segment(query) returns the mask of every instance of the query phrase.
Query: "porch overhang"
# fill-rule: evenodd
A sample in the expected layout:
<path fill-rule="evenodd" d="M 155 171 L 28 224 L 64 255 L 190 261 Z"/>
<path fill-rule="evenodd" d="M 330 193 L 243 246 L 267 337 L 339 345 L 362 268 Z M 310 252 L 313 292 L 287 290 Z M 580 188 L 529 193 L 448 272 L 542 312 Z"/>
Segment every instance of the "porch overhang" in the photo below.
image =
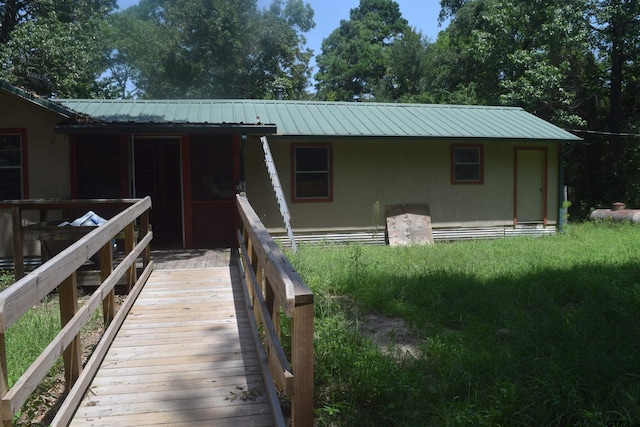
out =
<path fill-rule="evenodd" d="M 226 123 L 216 124 L 158 123 L 93 123 L 89 124 L 60 124 L 54 128 L 55 133 L 74 135 L 103 135 L 126 134 L 169 134 L 173 135 L 180 134 L 232 134 L 255 135 L 271 135 L 277 133 L 277 126 L 274 124 L 230 124 Z"/>

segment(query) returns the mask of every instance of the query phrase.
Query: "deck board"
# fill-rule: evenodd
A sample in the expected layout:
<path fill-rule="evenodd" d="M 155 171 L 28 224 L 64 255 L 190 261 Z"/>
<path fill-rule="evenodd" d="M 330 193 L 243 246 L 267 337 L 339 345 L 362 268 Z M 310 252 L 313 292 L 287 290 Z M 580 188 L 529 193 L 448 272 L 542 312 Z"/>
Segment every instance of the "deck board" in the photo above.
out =
<path fill-rule="evenodd" d="M 137 426 L 162 425 L 271 426 L 273 422 L 270 405 L 263 385 L 260 364 L 252 337 L 242 294 L 242 286 L 237 268 L 230 266 L 228 254 L 208 252 L 196 253 L 195 260 L 169 254 L 163 268 L 177 267 L 181 269 L 159 269 L 152 273 L 121 328 L 74 417 L 69 426 Z M 226 263 L 225 267 L 192 268 L 195 266 Z"/>

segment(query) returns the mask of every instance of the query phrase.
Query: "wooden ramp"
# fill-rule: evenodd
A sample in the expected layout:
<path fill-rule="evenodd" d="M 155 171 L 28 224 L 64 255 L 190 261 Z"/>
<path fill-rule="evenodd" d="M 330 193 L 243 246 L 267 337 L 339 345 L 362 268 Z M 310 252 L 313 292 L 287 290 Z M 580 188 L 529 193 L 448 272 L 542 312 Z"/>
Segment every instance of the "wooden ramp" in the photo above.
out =
<path fill-rule="evenodd" d="M 272 411 L 262 379 L 261 370 L 246 311 L 240 274 L 236 266 L 227 267 L 154 270 L 121 328 L 74 417 L 71 426 L 199 426 L 204 425 L 227 426 L 273 426 Z"/>

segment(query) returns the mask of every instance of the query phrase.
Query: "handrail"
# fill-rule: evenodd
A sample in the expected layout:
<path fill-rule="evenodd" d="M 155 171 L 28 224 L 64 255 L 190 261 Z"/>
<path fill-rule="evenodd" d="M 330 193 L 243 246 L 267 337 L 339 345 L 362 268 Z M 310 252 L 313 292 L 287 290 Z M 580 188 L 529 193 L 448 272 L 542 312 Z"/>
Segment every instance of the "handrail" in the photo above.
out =
<path fill-rule="evenodd" d="M 22 225 L 22 212 L 27 210 L 40 212 L 40 222 L 46 221 L 48 211 L 55 210 L 61 210 L 67 212 L 71 210 L 88 209 L 99 207 L 106 207 L 118 209 L 124 209 L 136 203 L 139 199 L 29 199 L 27 200 L 10 200 L 0 201 L 0 209 L 10 209 L 12 216 L 14 271 L 16 280 L 21 279 L 25 273 L 23 263 L 23 242 L 25 235 L 25 231 L 29 228 Z"/>
<path fill-rule="evenodd" d="M 0 411 L 4 426 L 12 426 L 12 419 L 55 363 L 59 356 L 63 354 L 66 386 L 70 391 L 80 376 L 86 374 L 87 369 L 81 374 L 82 353 L 79 333 L 102 301 L 105 328 L 116 326 L 115 295 L 115 285 L 122 277 L 127 277 L 128 289 L 138 288 L 154 268 L 148 257 L 152 234 L 149 228 L 149 211 L 152 200 L 148 197 L 143 199 L 125 201 L 123 206 L 130 205 L 126 209 L 84 236 L 53 258 L 0 293 Z M 7 356 L 5 333 L 9 327 L 57 287 L 59 296 L 62 327 L 59 333 L 12 387 L 8 387 Z M 76 271 L 97 252 L 100 256 L 101 284 L 85 304 L 78 310 Z M 112 238 L 124 231 L 126 258 L 113 270 Z M 139 279 L 136 276 L 136 259 L 143 257 L 144 270 Z M 59 209 L 59 202 L 40 202 L 39 207 L 48 206 L 44 209 Z M 138 219 L 140 224 L 137 245 L 134 236 L 134 224 Z M 64 202 L 65 206 L 76 207 L 82 203 Z M 132 292 L 127 299 L 134 297 Z"/>
<path fill-rule="evenodd" d="M 238 240 L 244 274 L 244 284 L 249 294 L 253 314 L 264 330 L 263 341 L 270 371 L 276 384 L 284 393 L 292 398 L 292 426 L 312 426 L 314 418 L 314 355 L 313 351 L 314 317 L 313 293 L 296 271 L 275 243 L 244 195 L 237 195 L 237 203 L 242 229 L 238 231 Z M 288 362 L 281 345 L 281 312 L 291 320 L 291 363 Z"/>

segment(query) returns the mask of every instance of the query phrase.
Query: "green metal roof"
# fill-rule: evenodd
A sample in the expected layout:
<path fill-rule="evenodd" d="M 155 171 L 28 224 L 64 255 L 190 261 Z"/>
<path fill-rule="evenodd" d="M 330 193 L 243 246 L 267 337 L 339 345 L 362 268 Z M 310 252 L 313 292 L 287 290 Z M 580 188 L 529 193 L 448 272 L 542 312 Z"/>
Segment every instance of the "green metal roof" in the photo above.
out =
<path fill-rule="evenodd" d="M 580 140 L 580 138 L 533 115 L 520 108 L 448 105 L 328 102 L 306 101 L 244 100 L 93 100 L 58 100 L 65 107 L 104 123 L 118 124 L 197 125 L 212 125 L 231 124 L 258 125 L 269 124 L 277 126 L 277 135 L 293 136 L 371 137 L 471 138 L 555 140 Z"/>

